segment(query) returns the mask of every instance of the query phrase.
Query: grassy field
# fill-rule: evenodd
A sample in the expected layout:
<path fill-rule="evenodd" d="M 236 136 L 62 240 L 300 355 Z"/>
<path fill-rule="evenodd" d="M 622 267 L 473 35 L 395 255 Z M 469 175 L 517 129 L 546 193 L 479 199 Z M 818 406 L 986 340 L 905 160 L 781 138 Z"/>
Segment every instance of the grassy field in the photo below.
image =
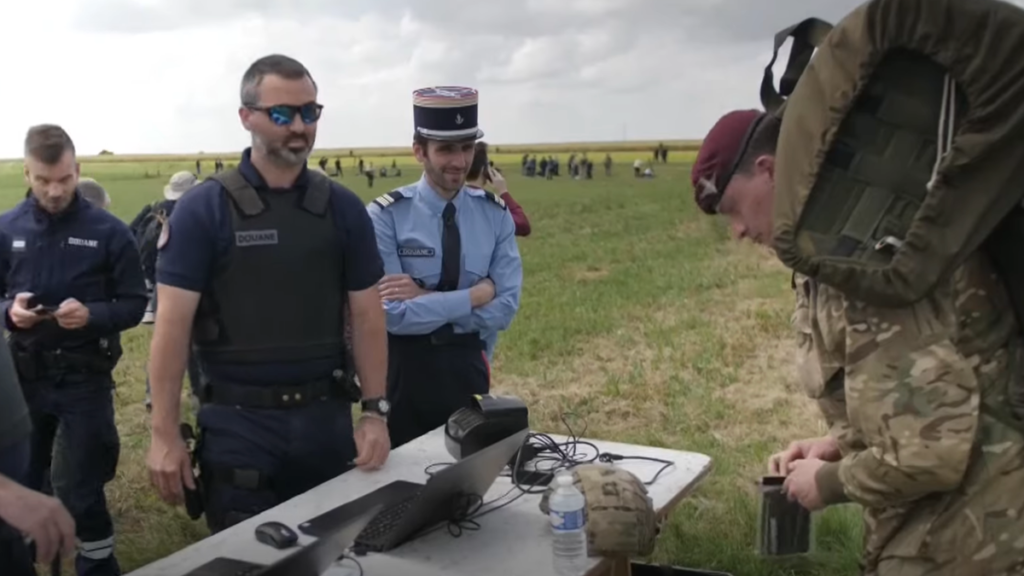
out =
<path fill-rule="evenodd" d="M 618 163 L 609 179 L 598 166 L 592 181 L 526 179 L 518 175 L 518 153 L 495 157 L 508 177 L 512 194 L 525 207 L 533 228 L 532 236 L 519 241 L 526 271 L 522 307 L 511 329 L 501 337 L 494 366 L 495 392 L 517 394 L 530 404 L 532 427 L 560 434 L 559 414 L 571 410 L 587 420 L 589 437 L 703 452 L 714 457 L 714 470 L 693 496 L 680 506 L 664 529 L 653 561 L 749 576 L 816 575 L 855 575 L 861 528 L 857 509 L 833 509 L 817 518 L 817 554 L 796 564 L 761 560 L 754 553 L 757 511 L 754 481 L 764 472 L 767 456 L 793 438 L 823 434 L 824 428 L 812 406 L 798 391 L 791 359 L 789 275 L 771 255 L 753 246 L 729 242 L 722 222 L 699 215 L 692 203 L 687 171 L 693 154 L 671 152 L 668 165 L 656 165 L 657 179 L 634 180 L 630 164 L 640 153 L 632 151 L 613 154 Z M 126 354 L 117 370 L 117 414 L 123 445 L 118 479 L 107 487 L 118 527 L 118 555 L 128 571 L 175 551 L 204 536 L 205 526 L 162 504 L 149 484 L 143 462 L 149 439 L 144 397 L 144 370 L 151 328 L 143 325 L 126 334 Z M 86 162 L 82 172 L 106 185 L 113 198 L 112 211 L 129 220 L 144 203 L 159 199 L 161 188 L 174 170 L 194 168 L 194 157 L 144 163 Z M 393 155 L 374 159 L 378 166 L 394 157 L 406 168 L 404 178 L 377 179 L 371 191 L 346 160 L 343 182 L 367 200 L 419 176 L 411 157 Z M 0 166 L 0 209 L 14 205 L 25 192 L 18 164 Z"/>
<path fill-rule="evenodd" d="M 529 144 L 491 144 L 491 151 L 499 154 L 503 153 L 518 156 L 525 153 L 567 155 L 573 152 L 606 153 L 627 153 L 631 162 L 637 152 L 644 158 L 650 157 L 656 145 L 663 145 L 671 152 L 693 153 L 699 148 L 700 142 L 689 140 L 667 140 L 663 141 L 595 142 Z M 236 153 L 232 152 L 199 152 L 195 154 L 122 154 L 112 153 L 93 156 L 80 156 L 83 161 L 94 163 L 130 163 L 193 162 L 197 159 L 211 162 L 218 157 L 226 161 Z M 368 161 L 377 161 L 378 166 L 382 158 L 389 163 L 394 158 L 407 158 L 409 147 L 390 147 L 388 148 L 345 148 L 317 150 L 314 155 L 316 159 L 323 155 L 332 159 L 336 157 L 355 159 L 362 157 Z"/>

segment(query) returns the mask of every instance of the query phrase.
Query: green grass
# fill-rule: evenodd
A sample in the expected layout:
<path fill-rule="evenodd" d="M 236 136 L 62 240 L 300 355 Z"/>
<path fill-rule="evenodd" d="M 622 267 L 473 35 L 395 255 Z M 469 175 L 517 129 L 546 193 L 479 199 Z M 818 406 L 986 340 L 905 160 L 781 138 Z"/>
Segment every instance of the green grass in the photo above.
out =
<path fill-rule="evenodd" d="M 723 223 L 697 214 L 688 177 L 692 153 L 670 153 L 670 165 L 656 165 L 657 179 L 635 181 L 629 164 L 638 152 L 619 152 L 614 176 L 607 179 L 599 166 L 592 181 L 526 179 L 518 175 L 518 155 L 497 155 L 514 195 L 529 215 L 534 233 L 519 242 L 524 261 L 525 283 L 521 310 L 511 329 L 501 336 L 494 367 L 495 392 L 517 394 L 529 403 L 533 428 L 563 433 L 558 416 L 569 409 L 586 419 L 588 437 L 702 452 L 714 457 L 713 471 L 695 493 L 681 504 L 664 527 L 653 561 L 752 576 L 803 574 L 841 576 L 857 574 L 861 522 L 857 509 L 840 508 L 818 516 L 816 555 L 798 563 L 767 562 L 753 554 L 758 506 L 753 484 L 764 471 L 768 455 L 793 438 L 822 434 L 824 429 L 810 402 L 798 391 L 791 361 L 789 274 L 764 250 L 728 241 Z M 162 504 L 149 484 L 143 461 L 149 438 L 143 401 L 145 364 L 151 327 L 142 326 L 126 333 L 126 353 L 118 369 L 117 415 L 123 442 L 120 470 L 108 491 L 117 523 L 119 559 L 128 571 L 173 552 L 206 535 L 205 526 Z M 129 220 L 143 204 L 157 199 L 170 173 L 193 166 L 185 157 L 179 162 L 86 162 L 82 171 L 108 187 L 116 215 Z M 345 183 L 366 200 L 419 177 L 412 159 L 403 155 L 404 178 L 377 179 L 372 191 L 345 161 Z M 14 205 L 25 192 L 18 164 L 0 165 L 0 209 Z"/>

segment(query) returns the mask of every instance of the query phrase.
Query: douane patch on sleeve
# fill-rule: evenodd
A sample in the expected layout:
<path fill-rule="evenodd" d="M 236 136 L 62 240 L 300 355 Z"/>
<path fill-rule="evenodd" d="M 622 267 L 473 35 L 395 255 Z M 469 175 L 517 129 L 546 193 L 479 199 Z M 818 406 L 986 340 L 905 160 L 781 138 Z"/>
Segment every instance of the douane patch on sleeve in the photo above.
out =
<path fill-rule="evenodd" d="M 170 232 L 170 226 L 169 221 L 165 221 L 162 226 L 160 234 L 157 241 L 157 249 L 160 250 L 166 245 L 169 240 Z"/>

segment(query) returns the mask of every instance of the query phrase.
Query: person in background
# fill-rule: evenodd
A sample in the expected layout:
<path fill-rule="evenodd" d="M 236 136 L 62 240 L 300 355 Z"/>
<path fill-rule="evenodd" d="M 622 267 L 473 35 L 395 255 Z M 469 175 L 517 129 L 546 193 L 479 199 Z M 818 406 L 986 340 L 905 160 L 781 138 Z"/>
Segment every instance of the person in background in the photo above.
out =
<path fill-rule="evenodd" d="M 152 324 L 155 318 L 156 302 L 155 286 L 156 262 L 158 250 L 157 245 L 164 224 L 170 217 L 178 200 L 189 190 L 199 183 L 198 177 L 187 171 L 181 171 L 172 175 L 163 190 L 164 200 L 145 205 L 129 225 L 139 245 L 140 254 L 150 298 L 142 324 Z"/>
<path fill-rule="evenodd" d="M 506 204 L 512 216 L 515 226 L 515 235 L 524 237 L 529 236 L 531 229 L 529 221 L 522 207 L 513 199 L 508 190 L 507 183 L 500 171 L 492 166 L 488 157 L 488 145 L 482 141 L 478 141 L 475 146 L 475 155 L 466 178 L 466 186 L 483 191 L 487 184 L 492 184 L 494 191 Z"/>
<path fill-rule="evenodd" d="M 93 179 L 88 177 L 84 177 L 79 180 L 79 192 L 81 196 L 93 205 L 104 210 L 109 210 L 111 200 L 109 195 L 106 190 Z"/>
<path fill-rule="evenodd" d="M 156 283 L 156 262 L 158 250 L 158 241 L 164 225 L 171 216 L 177 203 L 184 194 L 200 183 L 196 176 L 186 171 L 173 174 L 163 189 L 164 200 L 145 206 L 133 222 L 131 226 L 139 244 L 143 267 L 150 295 L 149 303 L 142 324 L 150 324 L 154 323 L 157 304 L 155 287 Z M 198 412 L 201 377 L 195 354 L 190 353 L 187 365 L 187 373 L 190 385 L 193 412 Z M 152 410 L 150 378 L 147 373 L 145 405 L 148 412 Z"/>

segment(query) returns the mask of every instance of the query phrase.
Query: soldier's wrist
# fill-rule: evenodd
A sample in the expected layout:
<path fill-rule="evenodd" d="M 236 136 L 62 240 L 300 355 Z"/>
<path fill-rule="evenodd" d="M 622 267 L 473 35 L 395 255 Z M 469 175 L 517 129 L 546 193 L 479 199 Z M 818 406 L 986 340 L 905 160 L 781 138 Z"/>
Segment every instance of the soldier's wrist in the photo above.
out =
<path fill-rule="evenodd" d="M 815 475 L 815 483 L 822 501 L 826 506 L 845 503 L 851 499 L 847 496 L 839 474 L 840 462 L 826 462 L 817 471 Z"/>

